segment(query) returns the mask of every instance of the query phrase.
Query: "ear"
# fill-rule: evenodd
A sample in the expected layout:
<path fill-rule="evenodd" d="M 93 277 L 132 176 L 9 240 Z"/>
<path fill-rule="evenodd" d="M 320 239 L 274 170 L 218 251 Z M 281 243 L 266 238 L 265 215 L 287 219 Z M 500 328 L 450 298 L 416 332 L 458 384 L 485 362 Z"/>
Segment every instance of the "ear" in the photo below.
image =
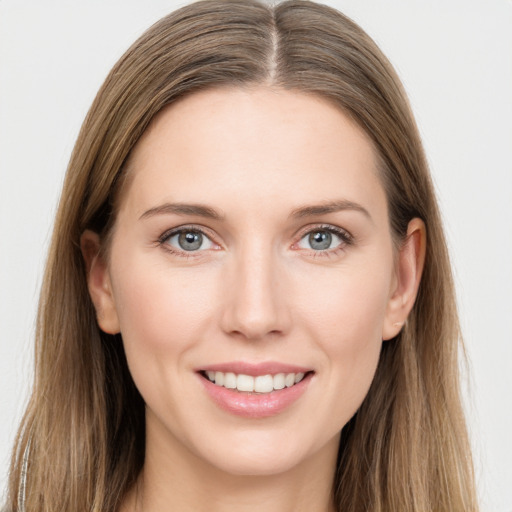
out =
<path fill-rule="evenodd" d="M 426 230 L 424 222 L 418 218 L 414 218 L 409 223 L 406 238 L 399 251 L 393 290 L 388 303 L 382 336 L 382 340 L 388 340 L 398 335 L 407 318 L 414 304 L 418 290 L 424 265 L 426 248 Z"/>
<path fill-rule="evenodd" d="M 86 230 L 82 235 L 80 241 L 81 251 L 85 264 L 87 275 L 88 290 L 95 308 L 98 324 L 103 331 L 110 334 L 115 334 L 120 333 L 119 322 L 115 305 L 108 266 L 100 250 L 101 247 L 99 235 L 91 230 Z"/>

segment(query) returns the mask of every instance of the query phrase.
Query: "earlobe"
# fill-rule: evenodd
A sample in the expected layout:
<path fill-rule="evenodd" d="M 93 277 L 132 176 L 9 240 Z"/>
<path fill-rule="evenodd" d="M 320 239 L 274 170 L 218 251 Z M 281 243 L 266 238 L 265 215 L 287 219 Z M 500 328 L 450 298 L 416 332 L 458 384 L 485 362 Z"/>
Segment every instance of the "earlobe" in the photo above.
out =
<path fill-rule="evenodd" d="M 399 251 L 396 272 L 396 284 L 389 300 L 388 304 L 383 328 L 382 339 L 387 340 L 393 338 L 399 333 L 407 318 L 415 302 L 420 283 L 424 265 L 426 249 L 426 230 L 424 222 L 418 218 L 414 218 L 409 223 L 406 237 L 402 246 Z"/>
<path fill-rule="evenodd" d="M 91 230 L 86 230 L 82 235 L 80 241 L 81 250 L 85 265 L 87 277 L 88 290 L 96 311 L 96 315 L 99 326 L 104 332 L 111 334 L 116 334 L 120 332 L 119 323 L 112 290 L 111 282 L 107 264 L 100 250 L 101 246 L 99 235 Z"/>

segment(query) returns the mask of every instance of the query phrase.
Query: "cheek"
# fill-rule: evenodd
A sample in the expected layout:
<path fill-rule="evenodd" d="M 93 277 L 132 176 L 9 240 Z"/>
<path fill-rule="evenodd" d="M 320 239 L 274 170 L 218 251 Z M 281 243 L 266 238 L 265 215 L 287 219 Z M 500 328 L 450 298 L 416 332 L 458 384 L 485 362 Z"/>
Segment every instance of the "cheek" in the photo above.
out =
<path fill-rule="evenodd" d="M 360 265 L 341 267 L 337 271 L 321 272 L 309 276 L 308 280 L 302 283 L 300 317 L 309 319 L 311 326 L 322 333 L 319 337 L 330 351 L 339 351 L 363 349 L 367 342 L 381 341 L 382 329 L 391 289 L 391 261 L 388 266 L 387 260 L 378 265 L 365 265 L 363 261 Z"/>
<path fill-rule="evenodd" d="M 374 376 L 378 362 L 382 345 L 382 329 L 385 318 L 391 283 L 391 261 L 377 267 L 368 265 L 343 269 L 329 276 L 318 275 L 309 282 L 301 307 L 301 313 L 297 318 L 302 318 L 306 329 L 310 330 L 310 338 L 314 339 L 323 357 L 323 366 L 326 372 L 328 396 L 332 397 L 332 402 L 328 404 L 332 412 L 333 430 L 342 427 L 356 412 L 366 395 Z"/>
<path fill-rule="evenodd" d="M 116 268 L 112 281 L 123 342 L 130 372 L 139 391 L 150 408 L 158 411 L 175 410 L 178 406 L 175 395 L 169 393 L 169 389 L 179 389 L 181 397 L 186 398 L 191 391 L 183 384 L 190 368 L 188 356 L 196 350 L 205 334 L 204 329 L 211 328 L 212 308 L 214 301 L 210 300 L 213 287 L 212 279 L 197 271 L 185 272 L 170 268 L 165 261 L 153 262 L 143 254 L 125 258 Z"/>
<path fill-rule="evenodd" d="M 134 261 L 129 264 L 130 272 L 124 272 L 120 268 L 113 280 L 114 293 L 123 337 L 125 344 L 140 344 L 157 351 L 166 351 L 171 347 L 177 351 L 189 344 L 194 337 L 194 333 L 205 319 L 210 317 L 212 313 L 211 294 L 214 288 L 212 281 L 205 273 L 194 271 L 186 272 L 173 270 L 164 264 L 144 264 L 144 258 L 139 259 L 143 261 Z"/>

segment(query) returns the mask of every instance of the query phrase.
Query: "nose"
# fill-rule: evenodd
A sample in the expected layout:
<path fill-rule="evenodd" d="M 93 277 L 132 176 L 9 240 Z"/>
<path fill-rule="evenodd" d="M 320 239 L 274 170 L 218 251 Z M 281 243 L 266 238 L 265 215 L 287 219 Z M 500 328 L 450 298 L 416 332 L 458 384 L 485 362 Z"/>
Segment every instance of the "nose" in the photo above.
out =
<path fill-rule="evenodd" d="M 272 336 L 284 335 L 289 329 L 291 324 L 289 305 L 287 300 L 286 279 L 283 269 L 279 270 L 277 258 L 268 247 L 258 249 L 254 247 L 247 247 L 237 256 L 233 257 L 223 289 L 223 307 L 221 324 L 223 331 L 232 336 L 238 336 L 248 340 L 259 340 Z"/>

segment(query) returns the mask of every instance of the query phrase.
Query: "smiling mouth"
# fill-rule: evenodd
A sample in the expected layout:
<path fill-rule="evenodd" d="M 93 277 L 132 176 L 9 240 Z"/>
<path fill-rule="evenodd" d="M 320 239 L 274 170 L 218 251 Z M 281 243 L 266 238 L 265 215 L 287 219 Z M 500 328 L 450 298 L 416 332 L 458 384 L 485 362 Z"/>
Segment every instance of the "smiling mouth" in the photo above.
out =
<path fill-rule="evenodd" d="M 299 383 L 307 376 L 313 372 L 282 373 L 254 376 L 243 374 L 236 374 L 231 372 L 211 371 L 201 371 L 200 374 L 205 378 L 217 386 L 236 391 L 248 393 L 267 394 L 279 390 L 292 387 Z"/>

